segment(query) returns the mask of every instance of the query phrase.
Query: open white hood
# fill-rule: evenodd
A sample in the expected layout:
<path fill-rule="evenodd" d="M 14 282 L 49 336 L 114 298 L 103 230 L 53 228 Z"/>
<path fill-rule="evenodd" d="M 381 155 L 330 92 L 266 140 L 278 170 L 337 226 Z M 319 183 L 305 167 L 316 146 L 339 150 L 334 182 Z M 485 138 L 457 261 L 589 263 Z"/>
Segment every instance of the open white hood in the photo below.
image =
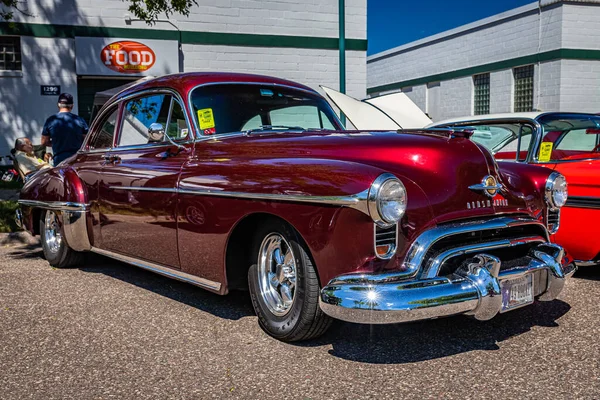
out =
<path fill-rule="evenodd" d="M 403 93 L 399 92 L 367 99 L 360 101 L 333 89 L 321 86 L 330 100 L 341 110 L 355 127 L 359 130 L 386 130 L 409 129 L 420 129 L 432 123 L 431 119 L 424 113 Z"/>

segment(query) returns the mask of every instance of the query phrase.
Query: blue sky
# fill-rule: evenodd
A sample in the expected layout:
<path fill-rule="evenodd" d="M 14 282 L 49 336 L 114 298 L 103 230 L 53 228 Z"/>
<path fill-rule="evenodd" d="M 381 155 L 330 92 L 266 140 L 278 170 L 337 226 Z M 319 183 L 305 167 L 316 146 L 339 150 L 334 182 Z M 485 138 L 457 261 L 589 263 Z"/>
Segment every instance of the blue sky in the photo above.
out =
<path fill-rule="evenodd" d="M 367 22 L 368 56 L 400 45 L 457 27 L 472 22 L 534 2 L 530 0 L 504 0 L 498 1 L 478 0 L 367 0 Z"/>

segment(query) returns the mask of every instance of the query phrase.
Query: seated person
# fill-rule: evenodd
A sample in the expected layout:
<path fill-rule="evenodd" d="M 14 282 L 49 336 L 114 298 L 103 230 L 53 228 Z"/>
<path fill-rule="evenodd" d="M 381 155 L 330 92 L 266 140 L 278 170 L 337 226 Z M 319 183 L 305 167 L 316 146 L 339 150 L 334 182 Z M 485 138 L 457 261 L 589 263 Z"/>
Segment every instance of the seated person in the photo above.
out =
<path fill-rule="evenodd" d="M 39 170 L 52 167 L 48 163 L 36 157 L 31 141 L 27 138 L 18 138 L 15 143 L 15 151 L 14 156 L 18 164 L 19 170 L 23 175 L 25 177 Z"/>

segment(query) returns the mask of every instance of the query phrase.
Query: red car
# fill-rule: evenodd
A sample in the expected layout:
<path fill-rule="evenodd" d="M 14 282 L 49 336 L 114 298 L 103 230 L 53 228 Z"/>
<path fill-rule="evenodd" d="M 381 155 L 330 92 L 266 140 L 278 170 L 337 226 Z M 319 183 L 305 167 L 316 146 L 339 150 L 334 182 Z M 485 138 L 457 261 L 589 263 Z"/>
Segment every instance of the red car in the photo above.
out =
<path fill-rule="evenodd" d="M 566 192 L 562 176 L 548 169 L 515 163 L 499 168 L 492 156 L 469 139 L 470 131 L 441 129 L 398 132 L 344 131 L 331 107 L 315 90 L 293 82 L 256 75 L 205 73 L 170 75 L 144 82 L 119 93 L 104 106 L 93 123 L 82 150 L 53 169 L 37 173 L 23 188 L 17 217 L 26 229 L 41 236 L 45 258 L 56 268 L 79 264 L 84 251 L 99 253 L 224 295 L 233 289 L 248 288 L 261 327 L 272 336 L 285 341 L 308 339 L 324 333 L 333 318 L 362 323 L 393 323 L 467 313 L 482 321 L 538 300 L 554 300 L 575 268 L 560 246 L 549 242 L 549 209 L 559 209 Z"/>
<path fill-rule="evenodd" d="M 600 116 L 594 114 L 549 112 L 545 113 L 537 113 L 505 114 L 488 115 L 460 118 L 439 122 L 435 126 L 452 127 L 469 127 L 474 129 L 473 140 L 486 146 L 494 155 L 496 159 L 545 166 L 565 176 L 569 186 L 569 196 L 563 209 L 554 211 L 550 209 L 550 218 L 556 218 L 560 215 L 560 231 L 558 221 L 550 231 L 553 241 L 566 248 L 579 266 L 600 264 Z"/>

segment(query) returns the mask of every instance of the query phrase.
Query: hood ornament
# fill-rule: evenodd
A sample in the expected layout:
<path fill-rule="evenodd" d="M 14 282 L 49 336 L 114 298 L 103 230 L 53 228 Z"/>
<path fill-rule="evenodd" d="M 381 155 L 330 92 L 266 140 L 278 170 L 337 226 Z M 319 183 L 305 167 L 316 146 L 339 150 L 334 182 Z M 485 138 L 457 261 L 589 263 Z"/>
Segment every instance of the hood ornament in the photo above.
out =
<path fill-rule="evenodd" d="M 502 187 L 502 185 L 497 182 L 496 178 L 490 175 L 488 175 L 483 178 L 481 183 L 479 184 L 469 186 L 470 190 L 482 192 L 489 198 L 493 198 Z"/>

